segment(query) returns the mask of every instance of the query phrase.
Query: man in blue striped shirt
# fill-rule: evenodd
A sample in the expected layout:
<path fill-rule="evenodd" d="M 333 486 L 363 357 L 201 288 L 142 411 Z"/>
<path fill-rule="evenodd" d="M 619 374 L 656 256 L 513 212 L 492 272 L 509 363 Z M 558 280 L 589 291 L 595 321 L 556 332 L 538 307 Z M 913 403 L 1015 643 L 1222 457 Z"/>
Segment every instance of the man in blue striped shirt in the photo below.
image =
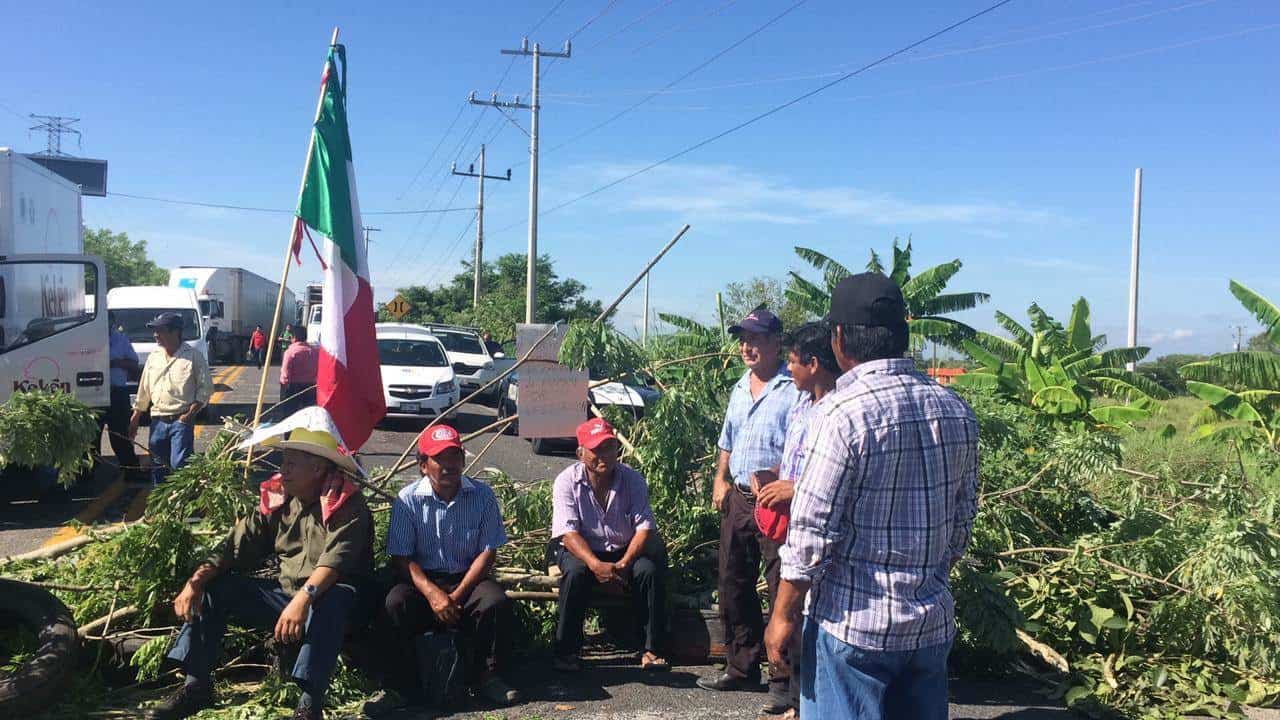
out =
<path fill-rule="evenodd" d="M 386 597 L 385 609 L 401 652 L 401 661 L 389 664 L 395 674 L 391 683 L 411 696 L 418 695 L 416 663 L 427 659 L 415 658 L 413 638 L 425 632 L 455 629 L 470 642 L 472 662 L 467 679 L 486 699 L 503 706 L 519 701 L 520 695 L 496 674 L 506 657 L 512 615 L 510 603 L 502 587 L 489 577 L 496 558 L 496 549 L 507 542 L 500 507 L 490 487 L 463 475 L 465 456 L 459 435 L 453 427 L 438 425 L 422 435 L 418 447 L 418 460 L 423 479 L 404 488 L 393 505 L 387 545 L 399 582 Z"/>
<path fill-rule="evenodd" d="M 754 688 L 760 683 L 764 621 L 756 586 L 762 563 L 772 598 L 779 574 L 778 544 L 762 534 L 754 518 L 756 489 L 776 479 L 785 443 L 787 417 L 800 397 L 790 377 L 783 370 L 780 353 L 781 320 L 761 306 L 728 330 L 739 341 L 740 354 L 748 370 L 732 390 L 719 442 L 719 460 L 713 487 L 713 504 L 722 514 L 719 553 L 719 599 L 726 642 L 726 670 L 722 675 L 697 680 L 701 688 L 720 691 Z M 789 680 L 784 671 L 777 667 L 770 673 L 771 691 L 777 698 L 787 697 Z M 786 707 L 771 702 L 767 709 L 776 713 L 785 712 Z"/>

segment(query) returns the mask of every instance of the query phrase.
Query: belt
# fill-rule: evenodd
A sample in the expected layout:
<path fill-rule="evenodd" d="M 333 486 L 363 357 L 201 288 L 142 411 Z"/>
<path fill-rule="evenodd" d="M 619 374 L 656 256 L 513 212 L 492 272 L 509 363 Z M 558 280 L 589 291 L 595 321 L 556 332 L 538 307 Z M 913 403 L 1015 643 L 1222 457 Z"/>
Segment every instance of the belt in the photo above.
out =
<path fill-rule="evenodd" d="M 749 490 L 745 490 L 735 483 L 734 482 L 733 488 L 741 495 L 745 498 L 753 502 L 754 502 L 755 498 L 755 494 Z"/>
<path fill-rule="evenodd" d="M 172 422 L 176 420 L 181 417 L 181 413 L 177 414 L 169 415 L 164 415 L 152 414 L 150 418 L 154 421 L 158 420 L 164 422 Z"/>

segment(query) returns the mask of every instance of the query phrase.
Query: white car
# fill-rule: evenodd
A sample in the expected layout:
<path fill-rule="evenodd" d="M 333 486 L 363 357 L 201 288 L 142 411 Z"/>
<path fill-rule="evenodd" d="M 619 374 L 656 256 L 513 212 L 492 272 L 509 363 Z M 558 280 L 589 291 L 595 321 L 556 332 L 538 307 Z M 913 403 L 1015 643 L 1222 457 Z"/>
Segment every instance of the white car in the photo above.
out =
<path fill-rule="evenodd" d="M 388 417 L 436 417 L 459 401 L 459 388 L 445 348 L 437 338 L 425 328 L 416 325 L 397 323 L 377 323 L 375 328 L 381 364 L 381 374 Z"/>
<path fill-rule="evenodd" d="M 445 347 L 462 392 L 463 396 L 469 395 L 494 379 L 500 372 L 495 366 L 495 359 L 501 360 L 506 357 L 501 351 L 491 356 L 477 329 L 461 326 L 427 324 L 426 328 L 442 342 Z M 499 387 L 496 383 L 477 399 L 479 402 L 496 406 L 499 395 Z"/>

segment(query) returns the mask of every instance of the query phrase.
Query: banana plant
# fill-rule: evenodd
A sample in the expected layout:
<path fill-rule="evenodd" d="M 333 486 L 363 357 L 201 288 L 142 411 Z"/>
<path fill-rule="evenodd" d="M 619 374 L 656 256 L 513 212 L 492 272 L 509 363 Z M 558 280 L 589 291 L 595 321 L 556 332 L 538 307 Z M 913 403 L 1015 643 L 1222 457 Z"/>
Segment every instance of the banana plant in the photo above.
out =
<path fill-rule="evenodd" d="M 1280 355 L 1266 352 L 1235 352 L 1216 356 L 1207 360 L 1184 365 L 1178 372 L 1187 380 L 1188 390 L 1207 404 L 1192 418 L 1194 438 L 1233 439 L 1248 444 L 1280 450 Z M 1230 292 L 1257 318 L 1272 341 L 1280 341 L 1280 308 L 1263 296 L 1233 279 L 1229 284 Z"/>
<path fill-rule="evenodd" d="M 1150 416 L 1156 400 L 1169 397 L 1167 391 L 1148 379 L 1125 369 L 1126 363 L 1140 361 L 1150 350 L 1144 347 L 1105 349 L 1106 337 L 1092 334 L 1089 304 L 1081 297 L 1073 306 L 1070 319 L 1065 326 L 1034 303 L 1028 308 L 1029 328 L 1001 312 L 996 312 L 996 321 L 1011 337 L 979 332 L 961 342 L 965 350 L 980 368 L 955 379 L 957 385 L 991 390 L 1030 407 L 1049 419 L 1073 422 L 1082 421 L 1111 428 L 1123 428 Z M 1095 405 L 1094 399 L 1101 395 L 1126 402 L 1120 405 Z"/>
<path fill-rule="evenodd" d="M 946 316 L 951 313 L 971 309 L 989 300 L 989 294 L 980 292 L 945 293 L 947 285 L 963 266 L 959 259 L 931 267 L 915 275 L 911 274 L 911 239 L 903 248 L 895 237 L 892 246 L 892 264 L 887 268 L 879 255 L 873 249 L 866 265 L 867 272 L 880 272 L 889 276 L 902 290 L 908 313 L 913 348 L 920 348 L 927 339 L 959 350 L 962 339 L 974 335 L 972 327 Z M 823 317 L 830 309 L 830 292 L 839 281 L 853 273 L 841 263 L 818 251 L 803 247 L 795 247 L 795 254 L 823 274 L 821 284 L 809 280 L 795 271 L 790 272 L 790 282 L 786 292 L 788 298 L 813 315 Z"/>

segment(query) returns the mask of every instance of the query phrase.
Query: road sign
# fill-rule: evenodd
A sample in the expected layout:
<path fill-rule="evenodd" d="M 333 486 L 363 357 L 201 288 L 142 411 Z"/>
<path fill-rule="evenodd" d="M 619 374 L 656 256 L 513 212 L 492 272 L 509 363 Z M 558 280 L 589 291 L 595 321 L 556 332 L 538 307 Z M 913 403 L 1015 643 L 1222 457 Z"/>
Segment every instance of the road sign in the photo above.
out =
<path fill-rule="evenodd" d="M 405 315 L 409 313 L 412 305 L 399 294 L 395 298 L 386 304 L 385 309 L 398 320 L 402 319 Z"/>

